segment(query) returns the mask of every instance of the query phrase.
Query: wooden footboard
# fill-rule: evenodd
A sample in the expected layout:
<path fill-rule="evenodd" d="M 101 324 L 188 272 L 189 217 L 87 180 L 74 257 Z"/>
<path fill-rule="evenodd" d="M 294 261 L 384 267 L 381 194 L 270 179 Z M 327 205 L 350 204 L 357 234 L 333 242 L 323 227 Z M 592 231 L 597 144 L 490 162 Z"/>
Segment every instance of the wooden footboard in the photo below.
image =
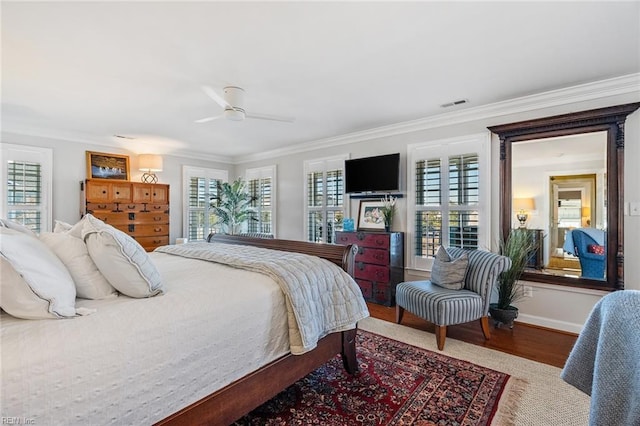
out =
<path fill-rule="evenodd" d="M 357 329 L 329 334 L 319 341 L 315 349 L 302 355 L 286 355 L 204 398 L 157 423 L 159 425 L 228 425 L 273 397 L 283 390 L 319 367 L 338 354 L 341 354 L 345 369 L 353 375 L 358 370 L 355 344 Z M 338 265 L 353 276 L 354 258 L 358 247 L 311 243 L 298 241 L 267 239 L 222 235 L 215 235 L 210 240 L 214 242 L 249 245 L 285 251 L 309 254 L 324 258 Z"/>

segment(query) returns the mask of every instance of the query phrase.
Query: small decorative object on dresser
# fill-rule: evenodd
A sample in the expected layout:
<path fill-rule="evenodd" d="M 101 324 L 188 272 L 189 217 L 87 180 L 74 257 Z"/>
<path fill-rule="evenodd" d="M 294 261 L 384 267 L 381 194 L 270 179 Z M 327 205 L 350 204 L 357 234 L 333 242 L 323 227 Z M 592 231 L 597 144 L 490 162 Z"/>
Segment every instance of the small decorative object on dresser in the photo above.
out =
<path fill-rule="evenodd" d="M 355 265 L 354 278 L 361 290 L 366 301 L 372 302 L 392 307 L 395 303 L 395 293 L 397 284 L 404 281 L 404 234 L 400 232 L 351 232 L 337 231 L 336 236 L 337 244 L 345 245 L 352 244 L 357 245 L 358 249 L 355 259 Z"/>
<path fill-rule="evenodd" d="M 147 251 L 151 251 L 160 246 L 169 244 L 169 185 L 110 181 L 88 179 L 84 182 L 80 182 L 81 194 L 81 216 L 88 213 L 133 237 Z"/>
<path fill-rule="evenodd" d="M 383 202 L 379 200 L 360 200 L 357 228 L 360 231 L 374 230 L 385 231 L 385 226 L 383 212 L 382 210 L 384 206 Z"/>
<path fill-rule="evenodd" d="M 129 157 L 125 155 L 121 155 L 87 151 L 86 150 L 87 173 L 87 177 L 93 179 L 101 179 L 110 180 L 129 181 Z"/>

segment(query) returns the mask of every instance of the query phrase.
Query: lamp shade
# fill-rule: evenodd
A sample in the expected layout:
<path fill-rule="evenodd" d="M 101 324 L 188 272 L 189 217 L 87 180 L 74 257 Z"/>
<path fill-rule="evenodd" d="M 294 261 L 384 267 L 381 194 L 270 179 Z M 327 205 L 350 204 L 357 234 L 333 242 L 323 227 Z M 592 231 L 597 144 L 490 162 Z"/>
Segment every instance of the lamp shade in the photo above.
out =
<path fill-rule="evenodd" d="M 139 168 L 140 171 L 155 172 L 161 172 L 163 169 L 163 160 L 162 156 L 154 154 L 140 154 L 138 158 Z"/>
<path fill-rule="evenodd" d="M 534 210 L 535 208 L 534 202 L 533 198 L 515 198 L 514 201 L 513 205 L 513 209 L 519 211 L 523 210 L 527 211 Z"/>

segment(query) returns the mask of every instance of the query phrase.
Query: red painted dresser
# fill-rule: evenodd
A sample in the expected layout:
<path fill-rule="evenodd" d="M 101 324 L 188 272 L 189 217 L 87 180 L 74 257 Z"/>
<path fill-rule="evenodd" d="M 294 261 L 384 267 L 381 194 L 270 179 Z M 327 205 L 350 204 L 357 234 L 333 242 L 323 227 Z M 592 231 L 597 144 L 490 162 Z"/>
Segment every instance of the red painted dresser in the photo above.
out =
<path fill-rule="evenodd" d="M 395 305 L 395 291 L 397 284 L 404 281 L 404 234 L 400 232 L 351 232 L 337 231 L 336 236 L 336 243 L 344 245 L 353 244 L 358 245 L 358 252 L 355 258 L 355 280 L 358 284 L 366 301 L 391 306 Z"/>

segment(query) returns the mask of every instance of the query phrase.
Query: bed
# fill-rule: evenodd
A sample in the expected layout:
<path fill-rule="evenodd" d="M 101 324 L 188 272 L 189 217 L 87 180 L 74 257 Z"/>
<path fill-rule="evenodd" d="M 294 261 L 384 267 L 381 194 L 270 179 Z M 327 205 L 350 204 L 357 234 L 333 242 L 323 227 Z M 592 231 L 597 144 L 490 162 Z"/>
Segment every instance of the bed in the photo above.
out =
<path fill-rule="evenodd" d="M 341 354 L 346 370 L 356 372 L 355 341 L 357 321 L 369 314 L 360 295 L 350 303 L 364 307 L 350 324 L 342 323 L 331 333 L 317 333 L 318 340 L 295 350 L 299 355 L 292 355 L 289 297 L 284 297 L 280 286 L 274 279 L 261 273 L 165 252 L 153 252 L 148 256 L 158 269 L 165 285 L 164 294 L 145 298 L 134 298 L 121 295 L 98 300 L 77 299 L 76 307 L 90 315 L 62 320 L 26 320 L 1 312 L 0 319 L 2 330 L 2 367 L 1 408 L 3 417 L 39 424 L 151 424 L 172 425 L 187 424 L 228 425 L 336 355 Z M 228 252 L 239 247 L 280 250 L 284 252 L 309 254 L 328 260 L 323 271 L 352 271 L 355 247 L 219 235 L 213 238 L 211 246 L 222 246 Z"/>

